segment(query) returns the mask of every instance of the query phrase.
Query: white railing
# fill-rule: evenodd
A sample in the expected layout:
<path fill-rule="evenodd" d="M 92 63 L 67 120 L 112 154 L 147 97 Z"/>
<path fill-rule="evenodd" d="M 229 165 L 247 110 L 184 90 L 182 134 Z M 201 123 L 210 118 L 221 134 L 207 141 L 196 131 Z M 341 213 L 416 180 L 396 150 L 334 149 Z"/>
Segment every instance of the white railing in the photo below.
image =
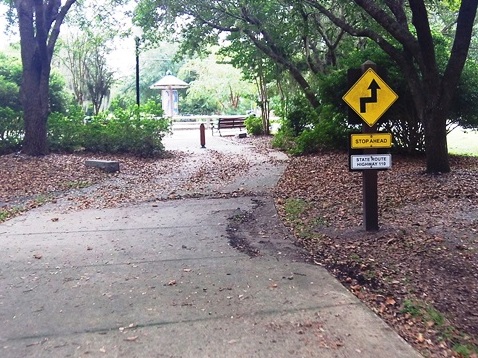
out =
<path fill-rule="evenodd" d="M 212 125 L 217 122 L 217 119 L 222 118 L 239 118 L 247 116 L 245 115 L 192 115 L 188 116 L 173 116 L 171 120 L 172 124 L 172 130 L 185 129 L 192 129 L 199 128 L 201 123 L 205 124 L 206 129 L 211 129 Z"/>

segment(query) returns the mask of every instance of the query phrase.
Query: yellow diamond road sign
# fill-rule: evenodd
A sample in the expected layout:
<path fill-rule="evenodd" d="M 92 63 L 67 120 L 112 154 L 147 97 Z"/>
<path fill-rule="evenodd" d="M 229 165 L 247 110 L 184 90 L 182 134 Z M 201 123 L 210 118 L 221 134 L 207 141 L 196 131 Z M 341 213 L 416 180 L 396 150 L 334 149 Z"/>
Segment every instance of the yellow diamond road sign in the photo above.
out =
<path fill-rule="evenodd" d="M 399 97 L 378 75 L 373 69 L 369 68 L 349 90 L 343 97 L 344 100 L 371 128 Z"/>

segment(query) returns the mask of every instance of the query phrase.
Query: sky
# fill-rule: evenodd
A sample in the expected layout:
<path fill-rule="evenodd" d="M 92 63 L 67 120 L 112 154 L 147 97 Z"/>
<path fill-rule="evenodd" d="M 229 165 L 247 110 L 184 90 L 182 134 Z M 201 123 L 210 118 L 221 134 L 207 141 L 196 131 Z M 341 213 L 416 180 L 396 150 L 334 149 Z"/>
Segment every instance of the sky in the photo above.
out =
<path fill-rule="evenodd" d="M 0 50 L 4 50 L 8 48 L 10 43 L 13 41 L 18 41 L 18 37 L 13 36 L 9 35 L 6 34 L 6 29 L 7 25 L 6 14 L 8 7 L 8 6 L 4 4 L 0 4 Z"/>

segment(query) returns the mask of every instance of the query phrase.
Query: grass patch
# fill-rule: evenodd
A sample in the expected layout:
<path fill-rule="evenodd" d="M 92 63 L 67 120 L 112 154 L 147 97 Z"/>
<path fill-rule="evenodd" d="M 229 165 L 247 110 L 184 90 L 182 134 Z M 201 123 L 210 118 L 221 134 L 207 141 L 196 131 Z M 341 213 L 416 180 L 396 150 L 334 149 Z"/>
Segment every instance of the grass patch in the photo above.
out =
<path fill-rule="evenodd" d="M 449 151 L 450 154 L 461 155 L 478 156 L 478 131 L 474 130 L 464 130 L 460 128 L 457 128 L 447 135 L 447 139 Z"/>
<path fill-rule="evenodd" d="M 464 335 L 449 322 L 443 314 L 432 306 L 424 302 L 417 300 L 412 300 L 408 299 L 403 302 L 403 306 L 401 310 L 401 314 L 408 314 L 418 320 L 421 320 L 425 326 L 433 327 L 433 330 L 437 332 L 438 336 L 442 340 L 453 342 L 452 350 L 456 352 L 458 357 L 466 358 L 475 356 L 478 352 L 478 346 L 472 342 L 470 337 Z"/>
<path fill-rule="evenodd" d="M 0 223 L 4 222 L 13 217 L 18 215 L 19 214 L 23 211 L 22 209 L 17 207 L 12 207 L 14 208 L 9 208 L 1 209 L 0 212 Z"/>
<path fill-rule="evenodd" d="M 0 223 L 4 222 L 29 210 L 43 205 L 49 202 L 54 198 L 52 195 L 40 194 L 33 199 L 16 206 L 4 207 L 0 209 Z"/>
<path fill-rule="evenodd" d="M 435 325 L 439 326 L 443 326 L 445 323 L 445 318 L 442 313 L 438 311 L 434 308 L 432 307 L 428 307 L 426 310 L 426 315 Z"/>
<path fill-rule="evenodd" d="M 284 204 L 285 220 L 292 225 L 297 236 L 302 239 L 312 240 L 317 238 L 317 227 L 326 226 L 327 222 L 323 217 L 314 215 L 315 213 L 313 205 L 302 199 L 294 198 L 288 198 Z"/>
<path fill-rule="evenodd" d="M 452 348 L 458 355 L 460 357 L 468 358 L 472 356 L 476 356 L 478 352 L 478 348 L 476 346 L 468 344 L 456 343 Z"/>
<path fill-rule="evenodd" d="M 421 308 L 416 302 L 409 300 L 405 300 L 403 303 L 403 307 L 401 311 L 401 313 L 405 314 L 409 314 L 414 317 L 418 317 L 419 316 L 421 312 Z"/>
<path fill-rule="evenodd" d="M 92 184 L 88 181 L 82 180 L 75 180 L 77 181 L 72 181 L 66 182 L 65 186 L 69 189 L 80 189 L 85 188 L 90 186 Z"/>
<path fill-rule="evenodd" d="M 0 210 L 0 222 L 3 222 L 8 219 L 9 215 L 9 212 L 6 210 Z"/>
<path fill-rule="evenodd" d="M 284 208 L 286 215 L 287 220 L 293 222 L 300 220 L 309 207 L 309 205 L 305 200 L 301 199 L 287 199 L 285 203 Z"/>

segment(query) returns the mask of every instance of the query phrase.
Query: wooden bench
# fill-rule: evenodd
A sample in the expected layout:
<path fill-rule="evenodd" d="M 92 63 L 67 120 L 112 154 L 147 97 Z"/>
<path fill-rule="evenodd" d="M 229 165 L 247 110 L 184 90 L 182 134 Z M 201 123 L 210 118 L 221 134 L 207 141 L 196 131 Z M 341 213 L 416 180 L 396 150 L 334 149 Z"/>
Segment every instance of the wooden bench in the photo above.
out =
<path fill-rule="evenodd" d="M 222 136 L 221 131 L 221 129 L 234 129 L 238 128 L 241 130 L 246 127 L 245 126 L 244 122 L 246 118 L 247 117 L 242 116 L 238 117 L 228 117 L 220 118 L 218 119 L 216 124 L 215 125 L 213 124 L 211 128 L 212 129 L 212 133 L 214 136 L 214 129 L 215 129 L 219 132 L 220 136 Z"/>

